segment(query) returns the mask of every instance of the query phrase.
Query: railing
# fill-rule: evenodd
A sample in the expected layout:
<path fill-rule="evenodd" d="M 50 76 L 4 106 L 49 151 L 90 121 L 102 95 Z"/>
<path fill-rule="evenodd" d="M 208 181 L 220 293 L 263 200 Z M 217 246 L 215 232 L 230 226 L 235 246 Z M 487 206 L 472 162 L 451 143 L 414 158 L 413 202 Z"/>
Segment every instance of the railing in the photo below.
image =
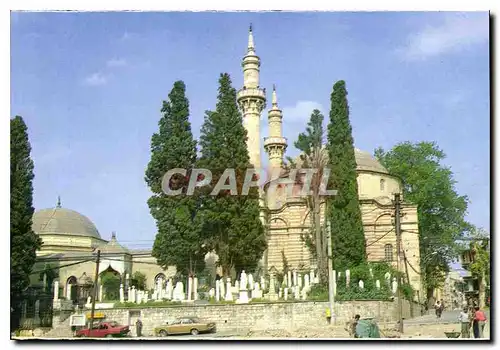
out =
<path fill-rule="evenodd" d="M 256 88 L 245 88 L 247 89 L 242 89 L 237 92 L 237 97 L 238 99 L 246 97 L 255 97 L 265 99 L 265 93 L 262 89 Z"/>

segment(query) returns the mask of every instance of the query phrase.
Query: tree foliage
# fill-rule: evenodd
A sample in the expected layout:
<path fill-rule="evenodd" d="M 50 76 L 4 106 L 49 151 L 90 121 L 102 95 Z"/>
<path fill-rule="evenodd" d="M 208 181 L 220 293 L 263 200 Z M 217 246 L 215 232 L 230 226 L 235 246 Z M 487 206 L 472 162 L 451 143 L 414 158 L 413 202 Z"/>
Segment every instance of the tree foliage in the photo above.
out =
<path fill-rule="evenodd" d="M 346 276 L 345 271 L 342 271 L 341 276 L 337 278 L 336 294 L 335 301 L 360 300 L 389 300 L 393 298 L 392 287 L 392 282 L 386 280 L 384 275 L 388 272 L 393 277 L 399 278 L 403 275 L 390 265 L 386 263 L 363 263 L 350 269 L 350 282 L 348 288 L 346 284 Z M 328 287 L 325 285 L 313 285 L 309 299 L 314 300 L 328 300 Z M 413 300 L 413 288 L 408 284 L 404 283 L 399 286 L 402 292 L 403 297 L 408 300 Z M 359 286 L 359 280 L 363 280 L 363 290 Z M 380 281 L 380 290 L 376 286 L 376 280 Z M 372 270 L 370 274 L 370 267 Z"/>
<path fill-rule="evenodd" d="M 104 289 L 104 298 L 107 300 L 119 300 L 119 290 L 121 282 L 120 276 L 118 274 L 111 271 L 104 271 L 101 275 L 101 282 Z"/>
<path fill-rule="evenodd" d="M 218 257 L 217 265 L 221 265 L 224 276 L 229 276 L 231 269 L 251 271 L 255 270 L 266 247 L 265 233 L 259 217 L 258 188 L 252 188 L 248 196 L 241 195 L 242 186 L 247 168 L 251 167 L 246 143 L 247 135 L 240 112 L 236 103 L 236 91 L 231 85 L 231 80 L 228 74 L 221 74 L 219 81 L 218 98 L 215 111 L 207 111 L 200 135 L 201 155 L 198 164 L 199 168 L 209 169 L 212 173 L 212 184 L 216 184 L 227 169 L 234 169 L 237 185 L 238 195 L 231 195 L 229 190 L 220 191 L 217 195 L 211 197 L 212 186 L 207 186 L 198 192 L 203 204 L 202 210 L 203 230 L 209 234 L 208 246 L 215 251 Z"/>
<path fill-rule="evenodd" d="M 155 239 L 152 253 L 162 267 L 173 265 L 182 273 L 191 275 L 203 270 L 205 263 L 204 258 L 207 252 L 203 245 L 204 241 L 203 234 L 197 213 L 199 203 L 195 197 L 186 195 L 190 172 L 196 162 L 196 142 L 193 137 L 189 120 L 189 102 L 185 94 L 186 90 L 185 84 L 181 81 L 176 81 L 168 97 L 168 101 L 164 101 L 162 111 L 163 115 L 159 122 L 159 132 L 152 135 L 151 143 L 151 159 L 146 170 L 146 181 L 153 194 L 148 201 L 151 214 L 156 222 L 158 232 Z M 169 185 L 172 190 L 182 189 L 181 194 L 177 195 L 166 195 L 162 188 L 162 178 L 167 171 L 175 168 L 186 169 L 186 177 L 176 173 L 170 180 Z"/>
<path fill-rule="evenodd" d="M 293 145 L 301 152 L 299 162 L 295 162 L 289 158 L 290 168 L 317 169 L 316 173 L 312 175 L 310 186 L 311 194 L 306 196 L 306 201 L 309 212 L 310 228 L 300 236 L 310 251 L 317 261 L 319 276 L 321 283 L 326 283 L 328 276 L 327 244 L 325 228 L 321 224 L 321 214 L 322 204 L 325 200 L 324 196 L 320 194 L 321 182 L 325 169 L 328 165 L 328 160 L 325 152 L 323 148 L 324 132 L 323 123 L 324 117 L 319 110 L 315 109 L 312 113 L 305 132 L 299 134 L 297 140 Z M 303 174 L 298 183 L 301 183 L 301 180 L 306 178 Z"/>
<path fill-rule="evenodd" d="M 423 142 L 417 143 L 405 142 L 397 145 L 387 152 L 380 148 L 375 151 L 375 156 L 388 170 L 392 174 L 400 178 L 403 186 L 404 200 L 418 206 L 419 232 L 413 234 L 419 234 L 421 263 L 421 268 L 428 299 L 432 294 L 434 289 L 442 285 L 450 264 L 458 254 L 456 241 L 472 228 L 464 219 L 467 210 L 468 198 L 457 194 L 454 187 L 456 182 L 453 178 L 453 174 L 450 168 L 441 164 L 446 155 L 434 142 Z"/>
<path fill-rule="evenodd" d="M 469 244 L 467 248 L 471 251 L 472 260 L 471 264 L 466 268 L 472 273 L 470 274 L 478 279 L 479 289 L 479 306 L 483 309 L 485 305 L 486 287 L 490 285 L 491 273 L 490 240 L 489 234 L 483 229 L 474 227 L 469 234 L 469 238 L 473 239 Z"/>
<path fill-rule="evenodd" d="M 11 193 L 10 200 L 10 230 L 11 252 L 10 261 L 11 305 L 14 309 L 12 326 L 16 326 L 18 321 L 20 302 L 26 289 L 30 282 L 30 275 L 36 260 L 36 250 L 42 246 L 42 240 L 32 231 L 32 218 L 34 213 L 33 200 L 33 194 L 34 164 L 31 158 L 31 147 L 29 141 L 27 127 L 22 117 L 17 116 L 10 120 L 10 189 Z"/>
<path fill-rule="evenodd" d="M 136 287 L 136 289 L 141 290 L 146 290 L 146 282 L 147 278 L 146 278 L 145 274 L 141 273 L 140 271 L 136 271 L 132 276 L 131 283 L 131 285 Z"/>
<path fill-rule="evenodd" d="M 339 81 L 334 84 L 331 99 L 330 121 L 328 126 L 327 145 L 329 163 L 331 170 L 328 188 L 338 190 L 337 195 L 329 198 L 327 216 L 331 223 L 331 232 L 333 244 L 333 261 L 336 269 L 343 269 L 361 264 L 366 260 L 366 254 L 363 225 L 359 203 L 354 143 L 350 121 L 346 87 L 344 81 Z"/>

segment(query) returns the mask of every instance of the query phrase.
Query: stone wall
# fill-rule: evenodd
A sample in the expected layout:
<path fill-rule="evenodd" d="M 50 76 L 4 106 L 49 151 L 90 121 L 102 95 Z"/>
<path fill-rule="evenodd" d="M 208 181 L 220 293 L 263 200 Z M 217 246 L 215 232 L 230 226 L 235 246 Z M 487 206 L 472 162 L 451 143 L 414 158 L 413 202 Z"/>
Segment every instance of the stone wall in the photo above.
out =
<path fill-rule="evenodd" d="M 275 329 L 288 329 L 302 327 L 313 327 L 326 324 L 325 312 L 328 307 L 328 302 L 309 302 L 258 303 L 250 304 L 231 304 L 215 305 L 211 304 L 199 305 L 187 305 L 166 307 L 135 309 L 120 308 L 122 309 L 103 310 L 107 320 L 113 320 L 125 325 L 130 325 L 133 334 L 135 335 L 135 322 L 139 316 L 143 323 L 143 333 L 147 336 L 152 336 L 154 327 L 167 323 L 178 317 L 194 316 L 209 321 L 215 322 L 219 331 L 229 330 L 234 331 L 261 330 L 270 328 Z M 375 317 L 378 322 L 395 322 L 397 318 L 397 302 L 385 301 L 352 301 L 348 302 L 339 302 L 335 303 L 336 324 L 342 325 L 356 314 L 360 314 L 363 317 Z M 403 317 L 409 318 L 409 302 L 403 301 Z"/>

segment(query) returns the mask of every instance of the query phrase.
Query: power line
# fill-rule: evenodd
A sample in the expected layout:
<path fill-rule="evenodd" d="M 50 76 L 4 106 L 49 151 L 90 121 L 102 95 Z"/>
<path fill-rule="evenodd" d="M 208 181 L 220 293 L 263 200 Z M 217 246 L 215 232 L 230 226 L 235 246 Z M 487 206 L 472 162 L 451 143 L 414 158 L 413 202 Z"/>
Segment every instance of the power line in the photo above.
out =
<path fill-rule="evenodd" d="M 47 272 L 48 271 L 60 269 L 66 267 L 72 266 L 84 263 L 93 260 L 93 258 L 91 259 L 89 259 L 69 264 L 47 268 L 43 270 L 33 272 L 29 275 L 33 275 Z"/>
<path fill-rule="evenodd" d="M 390 233 L 395 230 L 394 229 L 393 227 L 392 229 L 388 231 L 382 236 L 378 238 L 374 241 L 369 244 L 368 244 L 364 247 L 368 247 L 374 244 L 379 241 L 385 237 Z"/>

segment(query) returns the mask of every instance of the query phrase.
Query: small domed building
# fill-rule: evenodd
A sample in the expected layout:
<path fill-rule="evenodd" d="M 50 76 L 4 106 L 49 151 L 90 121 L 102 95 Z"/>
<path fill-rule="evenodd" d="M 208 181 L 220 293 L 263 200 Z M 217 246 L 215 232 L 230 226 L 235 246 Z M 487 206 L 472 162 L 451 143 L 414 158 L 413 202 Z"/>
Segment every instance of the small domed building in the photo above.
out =
<path fill-rule="evenodd" d="M 151 250 L 130 250 L 123 246 L 117 241 L 116 234 L 113 232 L 109 241 L 102 238 L 98 230 L 92 221 L 84 215 L 74 210 L 63 208 L 59 199 L 57 205 L 53 208 L 42 209 L 34 213 L 32 227 L 34 232 L 41 238 L 43 243 L 41 248 L 37 253 L 38 261 L 33 270 L 38 271 L 46 271 L 32 277 L 32 286 L 38 286 L 52 291 L 53 282 L 57 279 L 59 288 L 59 298 L 70 300 L 74 303 L 84 303 L 91 294 L 92 287 L 94 283 L 97 253 L 98 249 L 100 253 L 99 276 L 109 271 L 118 276 L 126 289 L 134 272 L 138 271 L 145 275 L 147 289 L 153 289 L 159 279 L 166 280 L 174 275 L 176 271 L 173 267 L 165 270 L 156 264 L 156 260 L 151 255 Z M 102 299 L 102 293 L 98 292 L 98 300 Z M 97 285 L 101 285 L 100 279 Z"/>

